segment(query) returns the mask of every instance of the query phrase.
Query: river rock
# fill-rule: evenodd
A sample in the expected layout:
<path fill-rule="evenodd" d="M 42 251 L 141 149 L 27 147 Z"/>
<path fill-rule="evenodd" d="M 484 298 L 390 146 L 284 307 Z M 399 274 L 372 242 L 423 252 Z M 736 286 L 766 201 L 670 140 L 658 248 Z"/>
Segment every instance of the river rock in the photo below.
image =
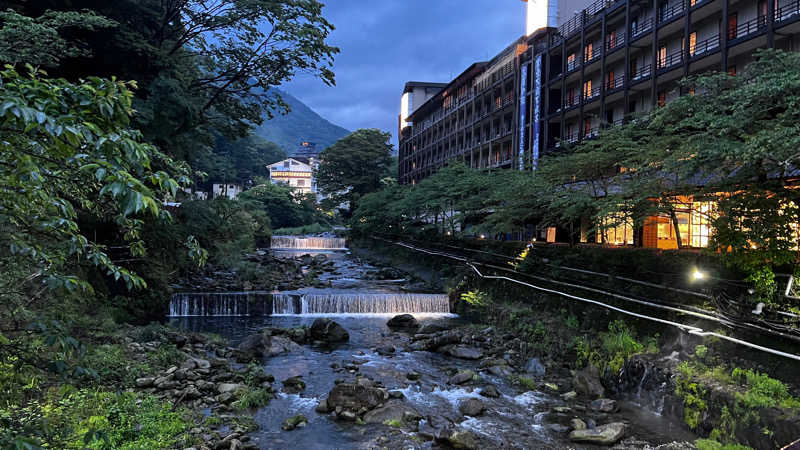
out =
<path fill-rule="evenodd" d="M 290 431 L 299 428 L 305 427 L 308 423 L 306 417 L 301 414 L 295 416 L 287 419 L 281 424 L 281 429 L 285 431 Z"/>
<path fill-rule="evenodd" d="M 391 328 L 416 329 L 420 327 L 420 324 L 414 316 L 410 314 L 402 314 L 392 317 L 387 323 L 387 327 Z"/>
<path fill-rule="evenodd" d="M 452 422 L 445 417 L 433 415 L 425 417 L 423 420 L 419 422 L 418 429 L 418 435 L 424 439 L 429 440 L 446 440 L 451 434 Z"/>
<path fill-rule="evenodd" d="M 586 368 L 575 373 L 573 379 L 573 384 L 575 391 L 579 394 L 587 396 L 594 399 L 604 397 L 605 391 L 600 379 L 599 371 L 595 366 L 591 365 Z"/>
<path fill-rule="evenodd" d="M 334 343 L 345 342 L 349 340 L 349 333 L 338 323 L 326 318 L 318 318 L 313 323 L 310 329 L 310 335 L 315 340 L 327 343 Z"/>
<path fill-rule="evenodd" d="M 461 341 L 461 335 L 456 332 L 446 332 L 441 334 L 435 335 L 418 340 L 410 345 L 410 350 L 421 351 L 434 351 L 443 346 L 462 342 Z"/>
<path fill-rule="evenodd" d="M 295 394 L 305 390 L 306 385 L 301 376 L 295 376 L 287 379 L 283 381 L 283 387 L 282 391 L 286 393 Z"/>
<path fill-rule="evenodd" d="M 379 355 L 386 356 L 394 355 L 396 351 L 395 347 L 394 347 L 390 345 L 385 345 L 387 346 L 381 346 L 376 348 L 376 351 Z"/>
<path fill-rule="evenodd" d="M 491 385 L 489 385 L 481 390 L 479 393 L 482 396 L 492 398 L 497 398 L 501 396 L 501 394 L 495 386 Z"/>
<path fill-rule="evenodd" d="M 576 418 L 572 418 L 570 422 L 570 425 L 573 430 L 584 430 L 588 428 L 586 423 L 580 419 Z"/>
<path fill-rule="evenodd" d="M 418 372 L 412 370 L 406 374 L 406 378 L 411 381 L 415 381 L 420 379 L 421 378 L 421 374 Z"/>
<path fill-rule="evenodd" d="M 319 401 L 318 405 L 316 406 L 315 411 L 316 412 L 320 414 L 325 414 L 331 412 L 331 410 L 328 405 L 327 398 L 321 398 Z"/>
<path fill-rule="evenodd" d="M 513 374 L 513 370 L 507 365 L 496 365 L 490 366 L 487 370 L 492 374 L 498 376 L 506 378 Z"/>
<path fill-rule="evenodd" d="M 604 398 L 591 401 L 590 408 L 596 411 L 608 413 L 616 412 L 618 408 L 617 403 L 615 400 Z"/>
<path fill-rule="evenodd" d="M 340 418 L 343 412 L 348 412 L 357 413 L 361 411 L 368 411 L 377 408 L 389 398 L 388 392 L 383 389 L 358 385 L 349 383 L 339 383 L 330 392 L 328 396 L 327 403 L 328 410 L 335 410 Z"/>
<path fill-rule="evenodd" d="M 458 385 L 466 383 L 472 380 L 475 374 L 472 370 L 462 370 L 453 376 L 449 379 L 449 383 L 452 384 Z"/>
<path fill-rule="evenodd" d="M 538 358 L 531 358 L 527 363 L 525 367 L 525 371 L 529 374 L 539 377 L 543 377 L 546 373 L 546 369 L 545 367 Z"/>
<path fill-rule="evenodd" d="M 290 339 L 282 336 L 271 336 L 268 341 L 269 345 L 266 352 L 270 357 L 293 352 L 301 350 L 301 347 L 296 343 Z"/>
<path fill-rule="evenodd" d="M 196 386 L 192 385 L 188 385 L 183 391 L 180 396 L 185 400 L 192 400 L 197 399 L 202 397 L 201 393 Z"/>
<path fill-rule="evenodd" d="M 388 421 L 409 423 L 418 421 L 421 417 L 417 411 L 411 407 L 400 402 L 392 401 L 384 406 L 365 413 L 363 419 L 365 423 L 384 423 Z"/>
<path fill-rule="evenodd" d="M 602 445 L 612 445 L 616 443 L 624 437 L 626 424 L 617 422 L 599 426 L 593 429 L 574 430 L 569 435 L 570 440 L 574 442 L 580 442 L 597 444 Z"/>
<path fill-rule="evenodd" d="M 417 334 L 432 334 L 451 329 L 446 325 L 434 323 L 430 323 L 422 326 L 417 332 Z"/>
<path fill-rule="evenodd" d="M 153 386 L 156 379 L 157 378 L 151 377 L 142 377 L 144 378 L 139 378 L 135 380 L 135 383 L 137 387 L 141 388 L 145 388 Z"/>
<path fill-rule="evenodd" d="M 445 351 L 448 355 L 462 359 L 475 360 L 479 359 L 483 357 L 483 352 L 480 350 L 473 347 L 459 346 L 453 346 L 455 347 L 450 347 Z"/>
<path fill-rule="evenodd" d="M 470 398 L 461 402 L 458 407 L 459 411 L 462 414 L 466 416 L 479 416 L 485 411 L 486 407 L 483 402 L 475 398 Z"/>
<path fill-rule="evenodd" d="M 448 441 L 453 447 L 457 449 L 473 450 L 479 448 L 479 444 L 477 439 L 475 435 L 471 432 L 467 430 L 456 430 L 448 437 Z"/>
<path fill-rule="evenodd" d="M 221 394 L 228 393 L 232 393 L 239 389 L 244 388 L 244 385 L 240 384 L 230 383 L 220 383 L 217 387 L 217 392 Z"/>
<path fill-rule="evenodd" d="M 260 333 L 256 333 L 245 337 L 237 347 L 235 351 L 236 360 L 239 362 L 249 362 L 253 360 L 264 356 L 265 342 L 264 336 Z"/>

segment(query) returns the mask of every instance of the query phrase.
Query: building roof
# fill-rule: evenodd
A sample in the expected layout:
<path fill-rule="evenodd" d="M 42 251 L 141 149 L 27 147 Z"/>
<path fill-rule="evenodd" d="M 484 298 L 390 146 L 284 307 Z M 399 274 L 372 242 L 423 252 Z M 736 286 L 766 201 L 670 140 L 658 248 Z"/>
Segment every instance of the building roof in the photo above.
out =
<path fill-rule="evenodd" d="M 292 158 L 288 158 L 274 163 L 267 166 L 269 169 L 274 167 L 279 170 L 284 169 L 284 164 L 286 161 L 290 161 L 289 171 L 292 171 L 291 166 L 300 166 L 304 168 L 303 172 L 304 171 L 311 171 L 312 169 L 310 165 L 306 162 L 304 162 L 300 159 Z M 292 161 L 298 164 L 291 164 Z"/>
<path fill-rule="evenodd" d="M 488 64 L 487 62 L 476 62 L 471 65 L 463 72 L 456 77 L 450 82 L 444 85 L 441 91 L 417 108 L 408 116 L 407 120 L 410 122 L 414 122 L 414 116 L 423 111 L 427 110 L 439 100 L 444 93 L 445 95 L 455 88 L 459 86 L 469 78 L 482 72 Z"/>
<path fill-rule="evenodd" d="M 403 93 L 409 92 L 418 87 L 429 88 L 437 88 L 441 89 L 447 86 L 449 83 L 428 82 L 410 81 L 405 84 Z"/>

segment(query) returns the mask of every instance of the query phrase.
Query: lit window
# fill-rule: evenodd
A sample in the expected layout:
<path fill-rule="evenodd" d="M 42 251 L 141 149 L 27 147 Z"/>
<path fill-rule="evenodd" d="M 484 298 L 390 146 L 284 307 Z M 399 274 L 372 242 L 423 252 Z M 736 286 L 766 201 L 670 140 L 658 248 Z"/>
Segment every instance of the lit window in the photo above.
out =
<path fill-rule="evenodd" d="M 583 94 L 584 98 L 590 98 L 592 95 L 592 80 L 588 80 L 584 82 L 583 90 Z"/>
<path fill-rule="evenodd" d="M 659 107 L 661 107 L 665 106 L 666 101 L 666 97 L 665 92 L 662 91 L 658 93 L 658 98 L 657 103 Z"/>

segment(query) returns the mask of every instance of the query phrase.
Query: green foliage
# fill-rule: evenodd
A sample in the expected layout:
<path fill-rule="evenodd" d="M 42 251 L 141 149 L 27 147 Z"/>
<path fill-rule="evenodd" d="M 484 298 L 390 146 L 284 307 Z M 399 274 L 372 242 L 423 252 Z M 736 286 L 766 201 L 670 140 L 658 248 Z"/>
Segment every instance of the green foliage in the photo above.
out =
<path fill-rule="evenodd" d="M 623 321 L 616 320 L 609 323 L 607 332 L 600 332 L 598 338 L 599 346 L 587 338 L 581 336 L 574 338 L 573 345 L 577 355 L 576 363 L 580 367 L 591 364 L 599 368 L 602 373 L 610 372 L 616 374 L 621 370 L 627 360 L 634 355 L 645 352 L 658 352 L 657 340 L 658 336 L 646 338 L 641 343 L 636 337 L 633 330 Z"/>
<path fill-rule="evenodd" d="M 700 359 L 705 359 L 708 353 L 708 349 L 709 348 L 704 345 L 697 345 L 695 348 L 695 356 Z"/>
<path fill-rule="evenodd" d="M 266 388 L 260 388 L 247 386 L 247 387 L 237 390 L 235 393 L 236 400 L 231 404 L 235 409 L 242 410 L 247 410 L 268 405 L 273 396 L 270 390 Z"/>
<path fill-rule="evenodd" d="M 536 390 L 537 384 L 533 379 L 523 376 L 514 374 L 514 375 L 509 376 L 509 381 L 514 384 L 519 386 L 528 391 Z"/>
<path fill-rule="evenodd" d="M 191 428 L 192 424 L 187 411 L 180 409 L 174 412 L 171 403 L 161 401 L 151 396 L 138 396 L 132 393 L 114 393 L 84 389 L 78 390 L 68 387 L 51 392 L 43 401 L 32 401 L 16 412 L 11 429 L 17 428 L 25 431 L 39 442 L 52 448 L 73 449 L 120 449 L 133 450 L 170 447 L 186 444 L 181 437 Z M 4 423 L 0 442 L 4 447 L 16 438 Z"/>
<path fill-rule="evenodd" d="M 487 293 L 479 290 L 469 291 L 461 294 L 460 298 L 469 305 L 478 308 L 485 308 L 489 306 L 491 302 L 491 300 Z"/>
<path fill-rule="evenodd" d="M 744 393 L 737 393 L 736 398 L 739 405 L 748 409 L 758 409 L 779 406 L 789 409 L 800 410 L 800 400 L 792 397 L 788 390 L 787 386 L 779 380 L 774 379 L 765 374 L 753 371 L 749 369 L 742 369 L 737 367 L 732 370 L 731 377 L 737 382 L 744 384 L 747 389 Z"/>
<path fill-rule="evenodd" d="M 711 439 L 700 439 L 694 442 L 698 450 L 753 450 L 749 447 L 737 444 L 723 444 L 715 440 Z"/>
<path fill-rule="evenodd" d="M 287 228 L 281 228 L 274 230 L 274 235 L 285 236 L 298 236 L 314 234 L 333 231 L 333 228 L 330 226 L 325 226 L 315 222 L 310 225 L 305 225 L 297 227 Z"/>
<path fill-rule="evenodd" d="M 391 163 L 392 146 L 389 142 L 391 135 L 376 129 L 362 129 L 354 132 L 338 141 L 333 145 L 324 150 L 320 156 L 321 162 L 315 174 L 320 191 L 324 194 L 330 196 L 328 202 L 335 207 L 343 203 L 349 203 L 349 212 L 355 211 L 362 196 L 376 191 L 382 188 L 381 178 L 392 175 L 388 173 Z"/>
<path fill-rule="evenodd" d="M 94 370 L 98 375 L 98 381 L 104 384 L 111 385 L 116 384 L 121 387 L 124 386 L 133 386 L 135 379 L 145 376 L 153 372 L 153 367 L 146 362 L 137 361 L 132 359 L 122 346 L 114 344 L 106 344 L 92 348 L 81 361 L 81 365 L 87 368 Z"/>
<path fill-rule="evenodd" d="M 702 385 L 694 381 L 696 374 L 695 370 L 685 361 L 678 366 L 678 375 L 676 378 L 676 388 L 675 393 L 683 400 L 684 410 L 684 420 L 689 427 L 694 430 L 698 428 L 704 419 L 708 408 L 707 399 L 707 389 Z"/>
<path fill-rule="evenodd" d="M 296 227 L 311 224 L 319 219 L 319 213 L 317 209 L 316 200 L 313 194 L 301 194 L 293 191 L 290 187 L 278 184 L 266 183 L 256 186 L 239 195 L 237 200 L 245 204 L 249 211 L 262 211 L 269 219 L 271 226 L 277 228 Z"/>

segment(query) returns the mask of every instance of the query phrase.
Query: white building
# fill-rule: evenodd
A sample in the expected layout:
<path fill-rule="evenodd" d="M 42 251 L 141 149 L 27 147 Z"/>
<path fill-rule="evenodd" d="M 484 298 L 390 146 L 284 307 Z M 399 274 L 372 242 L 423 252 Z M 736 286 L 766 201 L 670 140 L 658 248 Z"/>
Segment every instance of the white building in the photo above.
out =
<path fill-rule="evenodd" d="M 213 198 L 224 196 L 230 199 L 235 199 L 244 190 L 242 186 L 243 185 L 230 183 L 223 184 L 213 184 L 212 188 L 212 192 Z"/>
<path fill-rule="evenodd" d="M 270 181 L 273 183 L 279 183 L 287 185 L 304 194 L 311 193 L 317 194 L 317 187 L 313 176 L 313 172 L 318 163 L 312 158 L 304 162 L 303 160 L 292 158 L 287 158 L 285 160 L 269 165 L 270 175 Z"/>

